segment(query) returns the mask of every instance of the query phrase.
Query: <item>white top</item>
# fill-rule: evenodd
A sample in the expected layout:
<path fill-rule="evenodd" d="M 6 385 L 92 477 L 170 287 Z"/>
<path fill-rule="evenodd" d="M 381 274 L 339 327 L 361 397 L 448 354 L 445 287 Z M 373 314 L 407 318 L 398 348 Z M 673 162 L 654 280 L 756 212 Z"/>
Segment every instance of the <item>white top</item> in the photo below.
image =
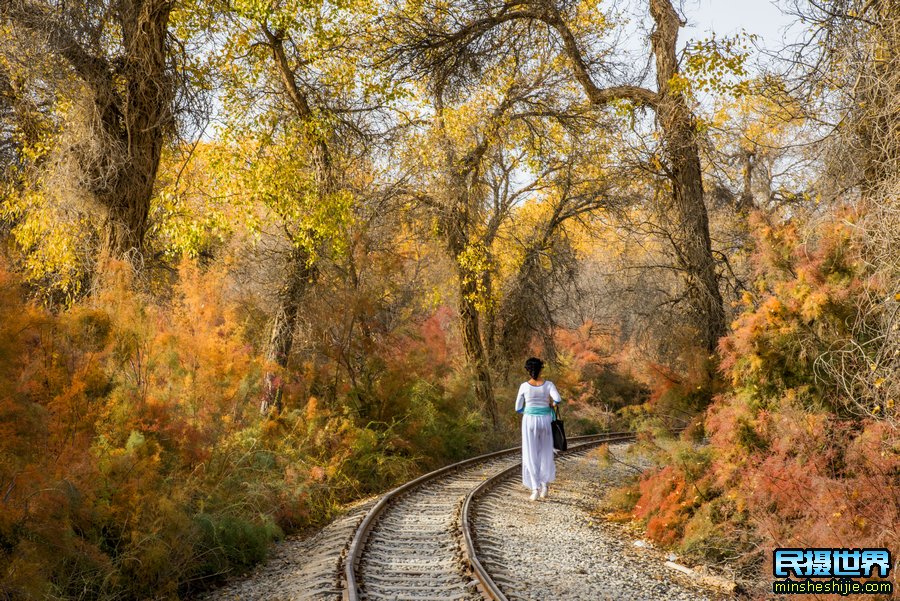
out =
<path fill-rule="evenodd" d="M 547 407 L 549 399 L 552 398 L 555 405 L 561 402 L 561 398 L 557 389 L 551 381 L 545 380 L 540 386 L 534 386 L 527 382 L 523 382 L 520 386 L 517 396 L 515 408 L 517 412 L 523 411 L 525 407 Z"/>

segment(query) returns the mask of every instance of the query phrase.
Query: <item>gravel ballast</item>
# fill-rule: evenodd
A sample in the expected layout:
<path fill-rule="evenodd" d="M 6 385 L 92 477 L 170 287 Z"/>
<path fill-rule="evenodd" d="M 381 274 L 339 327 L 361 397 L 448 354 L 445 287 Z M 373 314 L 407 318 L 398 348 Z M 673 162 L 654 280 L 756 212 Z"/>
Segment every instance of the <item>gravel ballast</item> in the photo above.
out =
<path fill-rule="evenodd" d="M 721 592 L 704 586 L 691 577 L 665 565 L 667 554 L 646 545 L 638 547 L 623 526 L 604 522 L 591 514 L 608 488 L 623 484 L 636 470 L 614 460 L 603 465 L 593 453 L 557 459 L 557 477 L 546 500 L 529 501 L 530 491 L 524 488 L 518 475 L 508 479 L 478 500 L 475 509 L 475 537 L 481 563 L 511 601 L 580 600 L 709 600 L 726 598 Z M 613 457 L 639 468 L 647 468 L 647 462 L 624 456 L 629 444 L 613 444 L 608 447 Z"/>
<path fill-rule="evenodd" d="M 348 507 L 345 514 L 330 523 L 313 535 L 290 537 L 274 545 L 266 562 L 258 566 L 249 574 L 231 581 L 199 597 L 195 601 L 338 601 L 342 600 L 341 573 L 343 556 L 357 526 L 377 499 L 368 499 Z"/>
<path fill-rule="evenodd" d="M 592 513 L 608 489 L 622 484 L 638 470 L 649 466 L 648 461 L 626 455 L 628 443 L 608 445 L 614 460 L 601 462 L 595 452 L 557 458 L 557 477 L 546 499 L 532 502 L 517 473 L 475 500 L 473 517 L 475 538 L 480 561 L 511 601 L 690 600 L 718 600 L 732 597 L 666 564 L 668 555 L 647 545 L 636 546 L 633 536 L 624 525 L 606 522 Z M 195 601 L 341 601 L 343 557 L 359 522 L 376 500 L 370 499 L 350 507 L 346 513 L 311 536 L 292 537 L 275 545 L 268 561 L 251 572 L 201 596 Z M 382 570 L 375 565 L 390 560 L 391 552 L 380 558 L 373 557 L 369 569 L 377 582 L 379 574 L 390 575 L 390 582 L 400 584 L 393 565 Z M 397 592 L 396 599 L 417 599 L 412 589 Z M 448 597 L 465 597 L 476 591 L 469 589 Z M 431 552 L 422 556 L 422 561 L 438 559 Z"/>

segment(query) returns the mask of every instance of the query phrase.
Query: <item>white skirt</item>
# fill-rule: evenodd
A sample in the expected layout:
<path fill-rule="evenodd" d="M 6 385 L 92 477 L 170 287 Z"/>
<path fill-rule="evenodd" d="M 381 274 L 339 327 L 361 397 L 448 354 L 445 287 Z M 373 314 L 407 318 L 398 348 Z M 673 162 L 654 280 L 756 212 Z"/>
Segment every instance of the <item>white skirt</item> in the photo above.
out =
<path fill-rule="evenodd" d="M 555 467 L 551 425 L 553 415 L 523 415 L 522 422 L 522 479 L 524 486 L 532 490 L 538 490 L 541 485 L 555 480 Z"/>

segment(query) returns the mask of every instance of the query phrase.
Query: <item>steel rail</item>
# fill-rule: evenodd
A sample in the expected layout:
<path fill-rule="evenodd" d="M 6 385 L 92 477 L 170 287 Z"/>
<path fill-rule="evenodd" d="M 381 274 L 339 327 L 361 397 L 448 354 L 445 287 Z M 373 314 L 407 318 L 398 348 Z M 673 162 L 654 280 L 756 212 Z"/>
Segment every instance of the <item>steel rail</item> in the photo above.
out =
<path fill-rule="evenodd" d="M 475 488 L 466 496 L 461 511 L 460 526 L 462 530 L 464 545 L 463 554 L 479 584 L 479 588 L 485 597 L 493 601 L 509 601 L 505 595 L 484 567 L 478 558 L 474 538 L 474 526 L 471 519 L 472 511 L 472 506 L 476 498 L 481 496 L 507 478 L 511 476 L 521 469 L 521 461 L 487 479 Z M 567 455 L 586 450 L 594 446 L 610 442 L 623 442 L 635 440 L 636 433 L 608 433 L 604 438 L 587 442 L 570 447 L 563 454 Z"/>
<path fill-rule="evenodd" d="M 357 528 L 351 541 L 344 563 L 344 601 L 360 601 L 360 594 L 356 571 L 363 553 L 367 537 L 378 518 L 393 500 L 427 483 L 460 469 L 495 458 L 519 452 L 521 447 L 517 446 L 467 459 L 432 471 L 406 483 L 386 493 L 367 513 Z M 622 436 L 634 436 L 633 432 L 613 432 L 600 434 L 569 437 L 570 442 L 588 441 L 586 439 L 597 439 L 596 444 L 601 444 L 611 437 Z M 576 446 L 559 455 L 568 454 L 579 449 L 582 445 Z M 518 467 L 518 463 L 509 470 Z"/>

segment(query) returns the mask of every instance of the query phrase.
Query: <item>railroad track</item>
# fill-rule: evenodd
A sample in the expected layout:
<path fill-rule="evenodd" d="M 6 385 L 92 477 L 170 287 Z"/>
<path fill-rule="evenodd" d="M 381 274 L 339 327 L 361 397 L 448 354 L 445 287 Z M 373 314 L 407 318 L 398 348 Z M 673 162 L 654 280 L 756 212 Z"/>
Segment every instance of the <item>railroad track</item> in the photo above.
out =
<path fill-rule="evenodd" d="M 510 502 L 509 495 L 519 482 L 515 478 L 520 472 L 520 464 L 516 464 L 487 479 L 471 491 L 466 497 L 462 505 L 460 523 L 463 540 L 463 552 L 472 573 L 478 583 L 478 588 L 484 598 L 494 601 L 508 601 L 504 590 L 507 586 L 514 588 L 522 586 L 507 574 L 507 567 L 493 550 L 504 542 L 486 534 L 484 541 L 477 536 L 476 524 L 479 520 L 479 513 L 489 514 L 493 511 L 506 511 Z M 616 433 L 607 436 L 600 440 L 594 440 L 571 446 L 557 465 L 584 453 L 600 444 L 632 441 L 636 436 L 632 433 Z M 481 501 L 497 488 L 501 489 L 494 500 L 494 506 L 480 507 Z"/>
<path fill-rule="evenodd" d="M 503 593 L 479 560 L 471 522 L 473 504 L 477 498 L 520 469 L 520 451 L 518 447 L 469 459 L 429 473 L 389 492 L 369 510 L 356 529 L 344 561 L 344 597 L 345 601 L 420 600 L 474 601 L 485 599 L 505 600 Z M 570 438 L 569 451 L 558 456 L 581 453 L 602 443 L 632 440 L 634 433 L 617 432 Z"/>

